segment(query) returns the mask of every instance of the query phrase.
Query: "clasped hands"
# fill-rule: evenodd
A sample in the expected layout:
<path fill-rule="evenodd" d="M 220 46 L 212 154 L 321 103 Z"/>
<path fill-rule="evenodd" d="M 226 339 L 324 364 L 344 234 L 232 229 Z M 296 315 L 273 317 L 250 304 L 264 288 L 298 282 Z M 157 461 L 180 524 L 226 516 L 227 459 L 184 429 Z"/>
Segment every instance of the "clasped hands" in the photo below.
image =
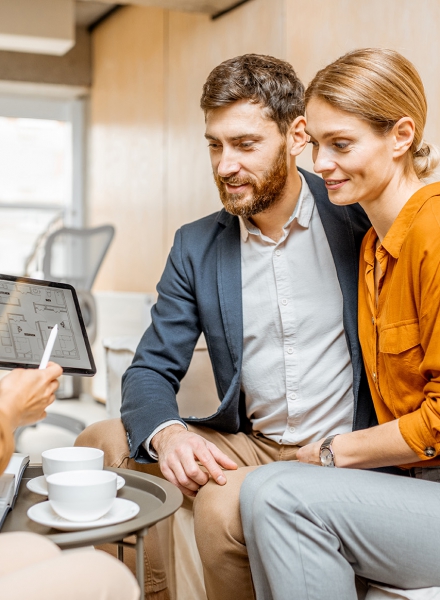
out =
<path fill-rule="evenodd" d="M 160 468 L 165 478 L 179 488 L 183 494 L 189 497 L 195 497 L 199 489 L 208 482 L 210 477 L 220 485 L 225 485 L 227 481 L 224 470 L 234 470 L 238 468 L 237 464 L 212 443 L 195 433 L 190 432 L 180 425 L 175 424 L 167 427 L 156 434 L 153 438 L 151 443 L 158 455 Z M 301 462 L 320 465 L 319 451 L 323 440 L 306 445 L 298 451 L 297 458 Z"/>

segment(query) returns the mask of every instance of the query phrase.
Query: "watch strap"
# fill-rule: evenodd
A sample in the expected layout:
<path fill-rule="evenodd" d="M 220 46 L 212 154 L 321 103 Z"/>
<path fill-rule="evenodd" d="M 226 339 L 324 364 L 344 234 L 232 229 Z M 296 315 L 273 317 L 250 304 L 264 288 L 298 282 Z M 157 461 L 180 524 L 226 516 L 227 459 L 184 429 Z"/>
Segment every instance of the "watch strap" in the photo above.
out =
<path fill-rule="evenodd" d="M 325 439 L 321 445 L 320 452 L 320 458 L 322 466 L 329 467 L 335 467 L 335 456 L 332 447 L 332 443 L 334 439 L 338 434 L 334 434 L 329 436 Z"/>

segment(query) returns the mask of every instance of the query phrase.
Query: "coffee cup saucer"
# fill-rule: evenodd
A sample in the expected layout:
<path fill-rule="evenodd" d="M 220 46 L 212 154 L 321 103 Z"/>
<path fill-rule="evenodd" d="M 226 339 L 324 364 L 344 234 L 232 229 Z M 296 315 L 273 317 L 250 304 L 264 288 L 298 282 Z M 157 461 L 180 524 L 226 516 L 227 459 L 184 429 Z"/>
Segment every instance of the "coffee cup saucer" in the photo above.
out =
<path fill-rule="evenodd" d="M 139 505 L 132 501 L 120 498 L 116 498 L 112 507 L 103 517 L 94 521 L 82 522 L 75 522 L 67 520 L 59 516 L 52 508 L 49 501 L 41 502 L 36 504 L 29 508 L 27 515 L 33 521 L 43 525 L 64 531 L 76 531 L 102 527 L 108 526 L 124 522 L 133 518 L 138 514 L 140 509 Z"/>
<path fill-rule="evenodd" d="M 27 489 L 34 493 L 44 496 L 48 497 L 48 492 L 46 479 L 44 475 L 29 480 L 26 485 Z M 118 475 L 117 478 L 117 490 L 120 490 L 125 484 L 124 478 Z"/>

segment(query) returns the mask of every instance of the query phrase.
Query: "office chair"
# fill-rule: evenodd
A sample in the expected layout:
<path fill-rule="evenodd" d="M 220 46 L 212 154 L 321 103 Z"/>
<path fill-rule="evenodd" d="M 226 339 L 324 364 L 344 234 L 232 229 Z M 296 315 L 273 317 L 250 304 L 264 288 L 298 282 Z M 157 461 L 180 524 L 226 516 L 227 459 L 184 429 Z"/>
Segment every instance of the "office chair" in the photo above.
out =
<path fill-rule="evenodd" d="M 90 343 L 93 344 L 96 338 L 96 304 L 91 291 L 95 279 L 114 236 L 115 230 L 112 225 L 104 225 L 98 227 L 86 229 L 62 228 L 49 235 L 46 241 L 43 263 L 43 271 L 44 279 L 57 282 L 68 283 L 76 289 L 80 306 Z"/>
<path fill-rule="evenodd" d="M 115 228 L 111 225 L 105 225 L 97 227 L 81 229 L 64 227 L 50 234 L 46 240 L 43 267 L 44 278 L 51 281 L 67 283 L 81 291 L 90 291 L 114 236 Z"/>
<path fill-rule="evenodd" d="M 111 225 L 104 225 L 99 227 L 82 229 L 62 227 L 48 236 L 46 240 L 43 263 L 43 275 L 46 280 L 70 284 L 75 288 L 87 333 L 91 345 L 95 341 L 97 329 L 97 316 L 96 303 L 91 291 L 93 284 L 114 236 L 115 228 Z M 85 428 L 86 424 L 77 419 L 64 415 L 53 413 L 47 413 L 44 423 L 61 427 L 77 435 Z M 81 376 L 72 376 L 72 391 L 71 395 L 56 396 L 60 399 L 77 398 L 81 392 Z M 18 428 L 15 433 L 15 439 L 16 445 L 24 428 Z"/>
<path fill-rule="evenodd" d="M 97 318 L 96 303 L 91 291 L 93 284 L 114 236 L 115 230 L 112 225 L 105 225 L 93 228 L 81 229 L 64 227 L 49 235 L 46 241 L 43 263 L 43 279 L 71 284 L 76 290 L 80 307 L 90 344 L 93 344 L 96 338 L 97 326 Z M 81 389 L 81 377 L 73 377 L 73 388 L 71 397 L 78 397 Z"/>

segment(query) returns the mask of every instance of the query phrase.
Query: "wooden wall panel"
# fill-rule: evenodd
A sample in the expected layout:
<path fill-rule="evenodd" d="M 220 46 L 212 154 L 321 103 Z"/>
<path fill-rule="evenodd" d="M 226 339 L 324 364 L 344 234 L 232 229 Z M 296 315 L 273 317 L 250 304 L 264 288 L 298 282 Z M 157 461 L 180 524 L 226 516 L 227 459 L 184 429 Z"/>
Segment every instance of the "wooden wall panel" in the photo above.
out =
<path fill-rule="evenodd" d="M 91 105 L 91 137 L 89 171 L 89 223 L 115 222 L 118 230 L 117 237 L 97 283 L 99 289 L 122 291 L 153 291 L 162 271 L 176 229 L 183 224 L 220 209 L 221 205 L 212 177 L 204 131 L 204 121 L 199 101 L 203 84 L 211 69 L 225 59 L 248 52 L 267 53 L 289 60 L 306 84 L 318 69 L 348 50 L 363 46 L 385 46 L 397 49 L 415 63 L 425 83 L 430 108 L 426 138 L 440 145 L 440 116 L 438 108 L 440 93 L 440 42 L 435 28 L 440 19 L 440 3 L 436 0 L 424 0 L 423 7 L 411 0 L 371 0 L 367 3 L 347 0 L 253 0 L 213 22 L 207 15 L 166 11 L 158 8 L 126 7 L 117 12 L 93 32 L 93 66 L 94 76 Z M 297 163 L 311 170 L 312 165 L 308 148 Z"/>
<path fill-rule="evenodd" d="M 286 57 L 294 66 L 301 78 L 307 84 L 318 70 L 347 51 L 363 47 L 387 47 L 397 50 L 413 62 L 420 73 L 427 93 L 429 110 L 425 137 L 429 141 L 440 145 L 440 113 L 439 109 L 440 89 L 440 40 L 438 34 L 438 24 L 440 20 L 440 3 L 436 0 L 425 0 L 421 3 L 410 0 L 368 0 L 368 2 L 353 2 L 353 0 L 333 0 L 329 2 L 321 0 L 286 0 L 285 34 L 286 38 Z M 311 170 L 310 149 L 307 149 L 298 162 Z"/>
<path fill-rule="evenodd" d="M 167 209 L 165 222 L 167 248 L 171 246 L 175 230 L 183 224 L 221 209 L 221 203 L 213 180 L 206 141 L 204 137 L 204 117 L 199 105 L 203 85 L 210 71 L 225 59 L 246 53 L 270 54 L 282 58 L 285 52 L 283 31 L 284 23 L 283 14 L 284 0 L 254 0 L 214 21 L 205 15 L 193 15 L 186 13 L 170 12 L 168 24 L 167 119 Z"/>
<path fill-rule="evenodd" d="M 117 12 L 96 29 L 93 35 L 93 66 L 94 78 L 92 90 L 89 195 L 89 223 L 113 222 L 117 226 L 117 236 L 96 284 L 96 289 L 122 291 L 153 291 L 160 276 L 176 230 L 181 225 L 219 209 L 221 205 L 212 177 L 207 146 L 204 136 L 204 121 L 199 101 L 203 84 L 211 69 L 225 59 L 248 52 L 267 53 L 282 57 L 285 52 L 283 11 L 285 0 L 255 0 L 214 21 L 206 15 L 174 12 L 151 8 L 127 7 Z"/>
<path fill-rule="evenodd" d="M 113 223 L 116 227 L 116 237 L 96 283 L 96 290 L 152 291 L 164 266 L 164 176 L 164 42 L 164 11 L 156 8 L 128 7 L 120 10 L 98 27 L 93 34 L 93 54 L 94 76 L 91 96 L 88 215 L 89 224 Z"/>

